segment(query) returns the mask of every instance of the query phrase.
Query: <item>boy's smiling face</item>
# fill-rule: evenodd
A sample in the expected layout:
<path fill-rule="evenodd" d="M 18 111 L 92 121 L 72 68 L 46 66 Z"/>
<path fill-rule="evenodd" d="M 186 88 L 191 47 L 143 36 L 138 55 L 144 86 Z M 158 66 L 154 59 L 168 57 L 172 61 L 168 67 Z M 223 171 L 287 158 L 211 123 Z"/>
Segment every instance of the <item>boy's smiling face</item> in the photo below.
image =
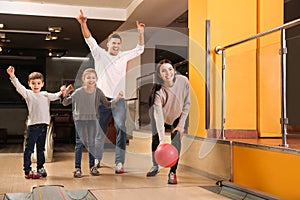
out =
<path fill-rule="evenodd" d="M 44 85 L 44 82 L 40 79 L 32 79 L 28 81 L 28 84 L 32 91 L 37 93 L 38 91 L 39 93 Z"/>

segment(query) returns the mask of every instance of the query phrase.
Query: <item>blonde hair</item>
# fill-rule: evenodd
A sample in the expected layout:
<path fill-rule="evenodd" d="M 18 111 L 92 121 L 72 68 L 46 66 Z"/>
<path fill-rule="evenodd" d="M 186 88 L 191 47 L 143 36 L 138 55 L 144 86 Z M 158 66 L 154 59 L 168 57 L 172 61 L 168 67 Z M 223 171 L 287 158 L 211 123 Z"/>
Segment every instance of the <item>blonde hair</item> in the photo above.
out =
<path fill-rule="evenodd" d="M 95 69 L 91 68 L 88 68 L 84 70 L 82 76 L 82 83 L 84 79 L 87 75 L 87 74 L 94 73 L 97 79 L 98 79 L 97 73 L 96 73 Z"/>

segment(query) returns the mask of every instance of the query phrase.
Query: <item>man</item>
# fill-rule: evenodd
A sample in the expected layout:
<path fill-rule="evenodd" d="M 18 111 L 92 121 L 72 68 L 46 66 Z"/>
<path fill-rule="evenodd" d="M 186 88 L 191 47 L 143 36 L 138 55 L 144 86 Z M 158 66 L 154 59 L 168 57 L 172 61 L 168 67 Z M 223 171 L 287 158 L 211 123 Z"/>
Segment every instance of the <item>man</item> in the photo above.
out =
<path fill-rule="evenodd" d="M 81 27 L 82 33 L 94 59 L 95 63 L 95 69 L 99 78 L 97 85 L 105 94 L 108 100 L 111 100 L 117 97 L 119 92 L 121 91 L 125 92 L 127 62 L 132 59 L 142 54 L 144 50 L 144 24 L 137 21 L 136 23 L 139 35 L 139 40 L 137 45 L 135 48 L 128 51 L 121 51 L 122 40 L 119 34 L 114 33 L 109 36 L 107 43 L 107 51 L 100 47 L 92 36 L 87 24 L 87 18 L 81 9 L 79 16 L 76 18 Z M 107 108 L 103 106 L 99 106 L 98 115 L 101 128 L 106 136 L 109 122 L 111 115 L 113 115 L 116 128 L 116 146 L 115 165 L 116 163 L 115 173 L 119 174 L 124 172 L 124 168 L 126 144 L 126 129 L 125 125 L 126 117 L 126 110 L 124 98 L 121 98 L 114 108 Z M 102 159 L 103 147 L 105 138 L 101 137 L 102 150 L 100 160 Z"/>

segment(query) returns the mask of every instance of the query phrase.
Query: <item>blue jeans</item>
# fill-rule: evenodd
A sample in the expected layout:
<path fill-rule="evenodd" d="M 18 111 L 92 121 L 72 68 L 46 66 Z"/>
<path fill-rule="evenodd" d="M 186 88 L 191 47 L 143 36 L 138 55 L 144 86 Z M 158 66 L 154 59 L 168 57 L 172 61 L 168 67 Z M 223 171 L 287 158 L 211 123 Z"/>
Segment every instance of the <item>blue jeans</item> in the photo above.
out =
<path fill-rule="evenodd" d="M 158 165 L 155 159 L 154 154 L 157 148 L 160 143 L 159 137 L 154 116 L 154 110 L 152 106 L 149 110 L 150 120 L 151 120 L 152 136 L 152 142 L 151 146 L 152 150 L 152 160 L 153 166 L 158 166 Z M 177 149 L 178 153 L 178 155 L 180 155 L 181 147 L 181 142 L 180 133 L 176 131 L 177 132 L 173 132 L 173 129 L 177 126 L 179 122 L 179 118 L 177 118 L 171 125 L 171 144 Z M 176 172 L 178 165 L 179 157 L 175 165 L 170 168 L 170 172 L 176 173 Z"/>
<path fill-rule="evenodd" d="M 89 166 L 90 168 L 94 166 L 95 162 L 95 156 L 97 159 L 98 155 L 97 153 L 99 150 L 99 145 L 96 139 L 96 137 L 99 131 L 99 125 L 97 120 L 75 120 L 76 135 L 75 154 L 75 168 L 81 168 L 82 152 L 84 145 L 87 150 L 88 150 L 89 154 Z"/>
<path fill-rule="evenodd" d="M 26 136 L 26 141 L 24 155 L 24 168 L 25 174 L 28 174 L 31 169 L 31 156 L 34 151 L 34 147 L 36 143 L 37 157 L 37 169 L 43 168 L 43 166 L 45 162 L 45 154 L 44 156 L 46 137 L 48 124 L 37 124 L 35 125 L 30 125 L 27 127 Z"/>
<path fill-rule="evenodd" d="M 116 139 L 115 160 L 115 164 L 120 163 L 124 164 L 125 160 L 126 142 L 126 129 L 125 125 L 126 117 L 126 108 L 124 99 L 122 98 L 114 105 L 112 105 L 112 108 L 106 108 L 105 106 L 101 105 L 99 106 L 98 113 L 99 120 L 100 126 L 104 134 L 107 135 L 107 131 L 109 122 L 111 115 L 113 116 L 115 124 L 116 132 Z M 100 158 L 101 157 L 102 159 L 103 149 L 105 140 L 105 136 L 103 140 L 103 137 L 101 140 L 101 147 L 102 149 Z"/>

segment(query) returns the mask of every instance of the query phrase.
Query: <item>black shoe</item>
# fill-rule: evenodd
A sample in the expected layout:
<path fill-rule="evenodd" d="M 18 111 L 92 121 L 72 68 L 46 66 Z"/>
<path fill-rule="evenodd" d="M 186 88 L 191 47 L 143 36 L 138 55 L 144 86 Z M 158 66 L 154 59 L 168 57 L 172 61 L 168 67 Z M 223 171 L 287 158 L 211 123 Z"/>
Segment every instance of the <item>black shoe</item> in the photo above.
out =
<path fill-rule="evenodd" d="M 146 176 L 149 177 L 155 176 L 158 172 L 159 174 L 159 167 L 157 166 L 152 166 L 152 167 L 149 172 L 148 171 Z"/>

